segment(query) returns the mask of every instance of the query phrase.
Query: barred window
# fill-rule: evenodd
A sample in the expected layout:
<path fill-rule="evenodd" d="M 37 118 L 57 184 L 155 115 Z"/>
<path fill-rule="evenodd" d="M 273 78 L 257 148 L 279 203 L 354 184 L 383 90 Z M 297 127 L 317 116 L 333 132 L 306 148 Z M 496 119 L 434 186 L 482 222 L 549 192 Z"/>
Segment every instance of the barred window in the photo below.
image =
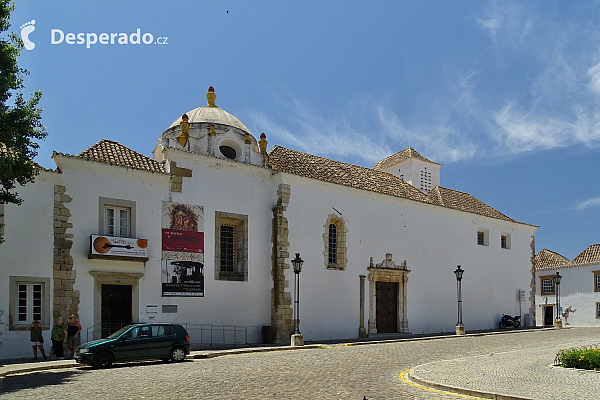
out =
<path fill-rule="evenodd" d="M 332 224 L 329 225 L 329 237 L 328 258 L 328 262 L 331 264 L 336 264 L 337 262 L 337 229 L 336 225 L 332 223 Z"/>
<path fill-rule="evenodd" d="M 484 232 L 478 231 L 477 234 L 477 244 L 480 245 L 484 245 Z"/>
<path fill-rule="evenodd" d="M 345 270 L 347 262 L 346 233 L 345 221 L 338 215 L 334 214 L 330 214 L 324 226 L 323 238 L 324 244 L 324 263 L 326 268 L 332 270 Z"/>
<path fill-rule="evenodd" d="M 248 216 L 244 215 L 215 211 L 215 280 L 240 281 L 248 281 Z"/>
<path fill-rule="evenodd" d="M 221 225 L 220 250 L 220 257 L 221 261 L 220 266 L 221 271 L 226 272 L 234 272 L 235 254 L 235 226 L 227 225 Z"/>

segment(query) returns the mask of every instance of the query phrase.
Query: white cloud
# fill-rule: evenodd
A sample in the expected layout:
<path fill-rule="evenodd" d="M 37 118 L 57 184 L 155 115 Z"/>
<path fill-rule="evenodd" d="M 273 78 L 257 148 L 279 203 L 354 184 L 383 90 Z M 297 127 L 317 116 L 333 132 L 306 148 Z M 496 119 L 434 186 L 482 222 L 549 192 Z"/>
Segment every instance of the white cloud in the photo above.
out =
<path fill-rule="evenodd" d="M 580 211 L 588 208 L 599 207 L 600 207 L 600 197 L 595 197 L 597 198 L 592 198 L 587 200 L 580 203 L 576 206 L 576 210 Z"/>

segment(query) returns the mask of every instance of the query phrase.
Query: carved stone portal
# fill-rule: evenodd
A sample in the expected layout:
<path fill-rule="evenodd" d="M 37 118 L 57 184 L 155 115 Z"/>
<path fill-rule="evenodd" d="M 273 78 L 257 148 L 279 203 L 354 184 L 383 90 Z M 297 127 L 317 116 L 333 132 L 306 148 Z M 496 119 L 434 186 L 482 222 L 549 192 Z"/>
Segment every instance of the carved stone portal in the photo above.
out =
<path fill-rule="evenodd" d="M 398 333 L 409 333 L 408 327 L 406 297 L 406 287 L 409 271 L 405 260 L 398 266 L 392 259 L 392 254 L 388 253 L 382 262 L 374 266 L 372 258 L 368 269 L 369 273 L 368 277 L 369 283 L 369 310 L 368 333 L 373 334 L 378 333 L 378 325 L 377 320 L 378 310 L 381 319 L 382 312 L 381 307 L 390 307 L 389 300 L 390 298 L 398 304 L 391 304 L 391 309 L 395 309 L 395 321 L 386 321 L 386 327 L 390 327 Z M 392 293 L 384 299 L 384 291 L 390 292 L 394 290 L 395 286 L 396 294 Z M 378 287 L 377 282 L 383 283 L 379 285 L 379 304 L 380 310 L 377 309 L 378 304 L 377 291 Z"/>

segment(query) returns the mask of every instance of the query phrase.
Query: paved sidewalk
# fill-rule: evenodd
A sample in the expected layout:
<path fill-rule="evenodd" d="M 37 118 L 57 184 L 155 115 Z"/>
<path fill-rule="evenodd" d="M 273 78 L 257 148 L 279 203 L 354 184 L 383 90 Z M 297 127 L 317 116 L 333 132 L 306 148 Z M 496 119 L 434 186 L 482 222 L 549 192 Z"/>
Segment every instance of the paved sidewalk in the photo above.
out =
<path fill-rule="evenodd" d="M 473 396 L 477 398 L 514 399 L 562 399 L 566 400 L 595 399 L 600 391 L 600 374 L 587 371 L 580 371 L 548 366 L 558 350 L 569 346 L 568 340 L 559 344 L 548 342 L 532 349 L 518 350 L 467 357 L 424 364 L 412 367 L 405 376 L 410 382 L 423 387 Z M 347 343 L 308 344 L 302 347 L 277 346 L 242 348 L 226 350 L 213 350 L 193 351 L 187 358 L 196 359 L 209 358 L 235 354 L 282 351 L 341 346 L 358 346 L 379 343 L 430 341 L 456 336 L 455 335 L 425 337 L 395 338 Z M 9 360 L 0 365 L 0 379 L 7 375 L 60 368 L 72 368 L 78 365 L 74 360 L 40 361 L 22 360 Z M 518 330 L 469 334 L 465 336 L 470 337 L 528 332 L 528 330 Z"/>
<path fill-rule="evenodd" d="M 549 364 L 549 360 L 553 360 L 558 351 L 566 347 L 563 345 L 550 345 L 544 348 L 528 350 L 511 351 L 424 364 L 411 368 L 406 375 L 408 380 L 425 387 L 477 397 L 503 399 L 554 399 L 568 400 L 597 399 L 600 393 L 600 373 L 555 367 Z"/>

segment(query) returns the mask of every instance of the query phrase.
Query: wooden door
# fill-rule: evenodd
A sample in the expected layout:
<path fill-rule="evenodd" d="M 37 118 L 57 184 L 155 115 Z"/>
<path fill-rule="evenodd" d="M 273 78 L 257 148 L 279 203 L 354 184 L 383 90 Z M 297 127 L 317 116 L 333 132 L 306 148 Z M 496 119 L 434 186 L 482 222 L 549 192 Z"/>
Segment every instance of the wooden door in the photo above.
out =
<path fill-rule="evenodd" d="M 378 333 L 393 333 L 397 332 L 398 298 L 398 283 L 382 282 L 376 282 L 376 318 L 377 324 L 376 328 Z"/>

